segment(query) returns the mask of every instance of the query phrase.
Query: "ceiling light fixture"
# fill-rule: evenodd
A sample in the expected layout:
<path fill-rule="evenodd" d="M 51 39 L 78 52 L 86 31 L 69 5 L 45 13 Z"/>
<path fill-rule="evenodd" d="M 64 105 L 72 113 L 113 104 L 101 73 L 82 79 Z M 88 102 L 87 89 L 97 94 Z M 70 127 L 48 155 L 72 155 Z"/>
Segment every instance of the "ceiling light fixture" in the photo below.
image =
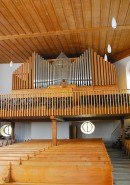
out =
<path fill-rule="evenodd" d="M 111 45 L 109 43 L 107 49 L 108 53 L 111 53 L 112 49 L 111 50 Z"/>
<path fill-rule="evenodd" d="M 14 66 L 13 65 L 13 61 L 11 59 L 10 63 L 10 67 Z"/>
<path fill-rule="evenodd" d="M 116 19 L 113 17 L 112 20 L 112 28 L 115 29 L 116 29 L 117 25 Z"/>
<path fill-rule="evenodd" d="M 107 55 L 105 53 L 104 58 L 105 59 L 103 60 L 108 61 Z"/>

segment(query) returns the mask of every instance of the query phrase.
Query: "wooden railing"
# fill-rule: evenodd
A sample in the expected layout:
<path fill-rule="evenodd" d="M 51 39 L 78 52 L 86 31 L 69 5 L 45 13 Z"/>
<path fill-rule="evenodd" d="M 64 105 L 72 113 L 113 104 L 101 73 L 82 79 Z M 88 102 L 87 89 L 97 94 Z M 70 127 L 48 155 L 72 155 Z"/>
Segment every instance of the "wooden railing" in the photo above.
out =
<path fill-rule="evenodd" d="M 51 93 L 45 92 L 47 93 L 36 93 L 16 94 L 0 95 L 0 118 L 9 117 L 29 117 L 54 116 L 67 116 L 94 115 L 117 115 L 126 114 L 130 113 L 130 90 L 111 90 L 85 91 L 73 91 L 63 92 L 63 89 L 62 92 L 58 91 L 58 92 Z"/>

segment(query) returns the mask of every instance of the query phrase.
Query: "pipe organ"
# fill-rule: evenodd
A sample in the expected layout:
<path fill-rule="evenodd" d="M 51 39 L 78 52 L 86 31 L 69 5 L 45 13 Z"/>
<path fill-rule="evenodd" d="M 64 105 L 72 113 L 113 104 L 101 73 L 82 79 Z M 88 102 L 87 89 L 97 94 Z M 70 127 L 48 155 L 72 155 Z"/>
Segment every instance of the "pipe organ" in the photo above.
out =
<path fill-rule="evenodd" d="M 109 62 L 104 60 L 103 58 L 91 49 L 87 49 L 81 56 L 77 58 L 68 58 L 62 53 L 55 59 L 46 60 L 38 54 L 34 52 L 30 58 L 23 64 L 13 72 L 12 90 L 27 89 L 46 88 L 54 85 L 67 84 L 73 84 L 77 86 L 103 86 L 116 85 L 117 83 L 115 66 Z"/>

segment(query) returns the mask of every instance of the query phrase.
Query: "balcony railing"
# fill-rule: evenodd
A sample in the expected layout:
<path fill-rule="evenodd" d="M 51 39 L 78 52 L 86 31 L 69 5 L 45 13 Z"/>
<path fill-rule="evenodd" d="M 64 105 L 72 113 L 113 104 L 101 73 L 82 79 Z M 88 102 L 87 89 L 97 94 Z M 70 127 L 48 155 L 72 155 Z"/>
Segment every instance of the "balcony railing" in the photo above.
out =
<path fill-rule="evenodd" d="M 81 91 L 63 92 L 45 93 L 12 94 L 4 95 L 0 95 L 0 118 L 4 118 L 10 117 L 8 118 L 17 117 L 32 117 L 55 116 L 75 116 L 88 115 L 110 115 L 129 114 L 130 112 L 130 90 L 110 90 L 108 91 L 104 90 L 98 91 Z"/>

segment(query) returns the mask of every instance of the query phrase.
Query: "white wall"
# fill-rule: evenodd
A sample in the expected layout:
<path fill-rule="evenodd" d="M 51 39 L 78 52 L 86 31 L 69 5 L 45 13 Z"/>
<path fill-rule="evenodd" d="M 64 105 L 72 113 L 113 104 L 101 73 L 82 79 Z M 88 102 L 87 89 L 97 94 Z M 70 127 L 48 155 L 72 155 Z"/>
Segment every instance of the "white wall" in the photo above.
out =
<path fill-rule="evenodd" d="M 121 89 L 127 89 L 127 83 L 126 70 L 126 66 L 128 61 L 130 61 L 130 57 L 126 57 L 128 58 L 125 58 L 116 62 L 115 64 L 117 77 L 118 87 Z"/>
<path fill-rule="evenodd" d="M 105 141 L 111 141 L 111 135 L 114 130 L 120 122 L 121 121 L 109 120 L 104 120 L 106 121 L 100 120 L 102 121 L 98 120 L 99 121 L 95 120 L 94 121 L 90 121 L 95 125 L 95 131 L 91 134 L 90 135 L 82 133 L 80 129 L 81 124 L 78 125 L 78 138 L 101 138 Z"/>
<path fill-rule="evenodd" d="M 126 67 L 126 71 L 127 85 L 127 89 L 130 89 L 130 58 L 129 61 L 127 63 Z"/>
<path fill-rule="evenodd" d="M 15 126 L 15 138 L 17 142 L 23 141 L 26 140 L 31 139 L 31 123 L 16 123 Z"/>
<path fill-rule="evenodd" d="M 118 61 L 115 63 L 116 71 L 117 75 L 118 87 L 122 89 L 130 89 L 130 57 L 127 57 L 123 59 Z"/>
<path fill-rule="evenodd" d="M 34 139 L 51 139 L 52 137 L 52 123 L 50 122 L 44 123 L 46 122 L 32 122 L 31 127 L 31 138 Z M 69 138 L 69 123 L 65 122 L 61 122 L 57 123 L 57 137 L 58 139 L 62 139 Z"/>
<path fill-rule="evenodd" d="M 9 64 L 0 64 L 0 94 L 7 94 L 11 93 L 12 87 L 12 74 L 14 70 L 18 68 L 21 64 L 13 64 L 13 65 L 11 68 Z"/>

